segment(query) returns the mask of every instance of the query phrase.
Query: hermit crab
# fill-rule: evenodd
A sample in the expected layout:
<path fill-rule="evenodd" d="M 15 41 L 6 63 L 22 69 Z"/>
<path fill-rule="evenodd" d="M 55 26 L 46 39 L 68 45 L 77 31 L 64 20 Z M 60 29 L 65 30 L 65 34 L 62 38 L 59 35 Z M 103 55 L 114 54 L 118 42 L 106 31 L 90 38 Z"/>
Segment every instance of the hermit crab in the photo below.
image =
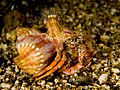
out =
<path fill-rule="evenodd" d="M 14 62 L 22 69 L 24 69 L 27 73 L 32 74 L 33 74 L 33 77 L 36 77 L 36 81 L 45 77 L 55 72 L 55 71 L 59 73 L 62 72 L 69 75 L 72 75 L 76 73 L 81 69 L 88 66 L 90 63 L 93 56 L 93 50 L 91 45 L 91 41 L 89 39 L 87 35 L 83 35 L 77 34 L 65 27 L 61 25 L 61 24 L 57 16 L 58 15 L 48 15 L 44 22 L 47 28 L 47 32 L 43 33 L 38 30 L 31 28 L 18 27 L 16 30 L 17 36 L 16 48 L 17 48 L 19 54 L 18 56 L 14 58 Z"/>

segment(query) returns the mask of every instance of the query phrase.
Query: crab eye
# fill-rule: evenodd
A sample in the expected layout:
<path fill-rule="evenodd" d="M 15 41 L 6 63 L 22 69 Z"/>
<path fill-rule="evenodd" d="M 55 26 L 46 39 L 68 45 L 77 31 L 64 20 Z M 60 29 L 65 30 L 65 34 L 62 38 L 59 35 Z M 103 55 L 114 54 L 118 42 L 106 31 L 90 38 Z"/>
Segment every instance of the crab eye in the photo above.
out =
<path fill-rule="evenodd" d="M 66 41 L 68 42 L 72 42 L 72 40 L 70 36 Z"/>

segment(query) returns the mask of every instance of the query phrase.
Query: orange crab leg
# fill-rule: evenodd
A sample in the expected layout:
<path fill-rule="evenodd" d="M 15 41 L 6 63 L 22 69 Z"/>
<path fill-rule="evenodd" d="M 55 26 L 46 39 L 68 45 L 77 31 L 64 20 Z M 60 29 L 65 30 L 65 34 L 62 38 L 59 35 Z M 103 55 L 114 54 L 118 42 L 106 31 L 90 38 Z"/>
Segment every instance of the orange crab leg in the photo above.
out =
<path fill-rule="evenodd" d="M 58 70 L 58 73 L 62 72 L 67 68 L 70 66 L 70 58 L 68 56 L 67 60 L 67 64 L 62 67 Z"/>
<path fill-rule="evenodd" d="M 49 66 L 45 68 L 41 71 L 39 71 L 41 72 L 33 76 L 34 77 L 39 76 L 51 69 L 55 66 L 56 66 L 56 65 L 59 61 L 61 59 L 60 54 L 61 56 L 61 52 L 59 51 L 58 51 L 55 59 Z"/>
<path fill-rule="evenodd" d="M 39 77 L 40 78 L 35 79 L 35 81 L 36 81 L 45 77 L 51 74 L 57 70 L 58 69 L 62 67 L 66 60 L 65 52 L 63 52 L 63 54 L 62 58 L 58 64 L 45 74 L 44 75 Z"/>

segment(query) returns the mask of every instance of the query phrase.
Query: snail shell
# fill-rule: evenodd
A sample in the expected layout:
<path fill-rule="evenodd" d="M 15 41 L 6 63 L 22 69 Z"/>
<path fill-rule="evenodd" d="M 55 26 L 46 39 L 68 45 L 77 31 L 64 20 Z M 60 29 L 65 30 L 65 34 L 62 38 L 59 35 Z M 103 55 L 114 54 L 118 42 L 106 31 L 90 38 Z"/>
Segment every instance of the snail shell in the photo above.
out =
<path fill-rule="evenodd" d="M 41 33 L 37 30 L 25 28 L 17 28 L 17 37 L 18 35 L 16 46 L 19 54 L 15 59 L 14 57 L 14 62 L 21 68 L 23 69 L 30 74 L 35 74 L 33 75 L 37 74 L 48 65 L 50 59 L 53 55 L 55 52 L 55 45 L 51 42 L 49 38 L 45 33 Z"/>

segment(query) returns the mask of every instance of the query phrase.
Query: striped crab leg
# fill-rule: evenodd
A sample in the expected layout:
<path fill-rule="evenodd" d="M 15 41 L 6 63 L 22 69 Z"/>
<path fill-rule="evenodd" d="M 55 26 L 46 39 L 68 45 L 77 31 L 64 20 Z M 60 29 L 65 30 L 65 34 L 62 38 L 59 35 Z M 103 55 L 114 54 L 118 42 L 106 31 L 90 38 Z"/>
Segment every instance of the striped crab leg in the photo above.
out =
<path fill-rule="evenodd" d="M 59 62 L 60 58 L 61 52 L 58 51 L 54 61 L 48 66 L 41 71 L 39 71 L 41 72 L 33 76 L 34 77 L 39 76 L 46 72 L 52 68 Z"/>
<path fill-rule="evenodd" d="M 59 53 L 61 53 L 59 52 L 56 57 L 56 59 L 58 59 L 59 58 L 59 60 L 55 60 L 52 62 L 51 65 L 44 69 L 44 71 L 41 71 L 42 73 L 39 74 L 38 75 L 40 75 L 43 74 L 44 72 L 47 72 L 43 75 L 35 79 L 36 82 L 38 80 L 41 79 L 51 74 L 57 70 L 58 69 L 62 67 L 66 60 L 66 55 L 65 55 L 65 52 L 63 52 L 63 54 L 62 54 L 62 58 L 60 59 L 60 54 Z M 53 64 L 55 64 L 54 67 Z M 56 65 L 56 64 L 58 64 Z M 49 70 L 49 71 L 48 70 Z M 48 71 L 48 72 L 47 71 Z"/>

